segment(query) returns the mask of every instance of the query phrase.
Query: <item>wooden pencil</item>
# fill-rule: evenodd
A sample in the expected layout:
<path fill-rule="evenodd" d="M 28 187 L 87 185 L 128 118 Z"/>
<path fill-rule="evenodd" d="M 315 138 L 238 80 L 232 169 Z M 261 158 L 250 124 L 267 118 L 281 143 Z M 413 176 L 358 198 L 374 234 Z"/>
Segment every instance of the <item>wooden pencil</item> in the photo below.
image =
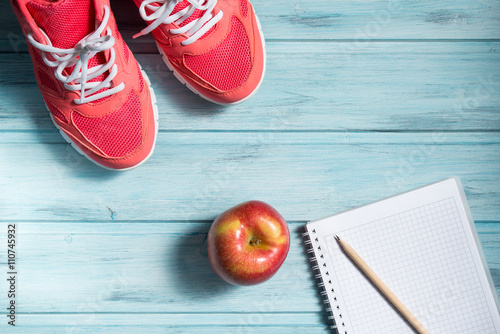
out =
<path fill-rule="evenodd" d="M 335 234 L 335 238 L 344 252 L 350 257 L 353 261 L 365 274 L 373 283 L 385 296 L 394 306 L 420 334 L 430 334 L 413 314 L 409 311 L 406 307 L 397 297 L 366 263 L 349 244 L 336 235 Z"/>

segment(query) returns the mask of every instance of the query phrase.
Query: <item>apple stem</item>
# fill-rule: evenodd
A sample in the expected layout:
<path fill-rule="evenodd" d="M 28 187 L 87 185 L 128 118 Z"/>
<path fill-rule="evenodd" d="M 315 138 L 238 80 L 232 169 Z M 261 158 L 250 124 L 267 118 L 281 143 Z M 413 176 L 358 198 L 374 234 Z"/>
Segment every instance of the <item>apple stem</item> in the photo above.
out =
<path fill-rule="evenodd" d="M 261 242 L 261 240 L 257 238 L 252 238 L 250 241 L 250 245 L 255 246 L 259 245 Z"/>

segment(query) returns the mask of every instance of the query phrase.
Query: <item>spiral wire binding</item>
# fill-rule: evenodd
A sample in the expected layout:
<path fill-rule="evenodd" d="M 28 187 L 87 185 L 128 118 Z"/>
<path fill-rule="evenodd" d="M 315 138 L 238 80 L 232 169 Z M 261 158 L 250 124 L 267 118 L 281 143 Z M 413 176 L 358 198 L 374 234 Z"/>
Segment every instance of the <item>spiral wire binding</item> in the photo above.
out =
<path fill-rule="evenodd" d="M 317 234 L 314 228 L 311 233 L 307 232 L 302 233 L 303 242 L 307 248 L 306 253 L 310 255 L 310 260 L 315 279 L 318 281 L 316 286 L 318 286 L 325 305 L 325 309 L 328 314 L 328 320 L 334 324 L 329 327 L 339 333 L 341 332 L 335 320 L 332 308 L 333 307 L 340 312 L 340 306 L 336 303 L 337 299 L 335 296 L 332 301 L 328 297 L 328 288 L 332 293 L 334 291 L 331 280 L 325 281 L 321 272 L 320 266 L 326 269 L 325 275 L 329 276 L 327 261 L 323 261 L 324 257 L 318 238 L 311 235 Z M 339 312 L 339 320 L 343 317 Z M 343 321 L 340 325 L 344 327 Z M 348 334 L 346 330 L 343 334 Z"/>

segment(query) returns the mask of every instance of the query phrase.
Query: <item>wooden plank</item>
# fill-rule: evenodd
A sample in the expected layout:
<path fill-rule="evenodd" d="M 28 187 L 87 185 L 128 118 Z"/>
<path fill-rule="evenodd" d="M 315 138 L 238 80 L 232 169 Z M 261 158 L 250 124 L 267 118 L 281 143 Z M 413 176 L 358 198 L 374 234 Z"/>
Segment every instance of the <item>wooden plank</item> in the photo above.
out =
<path fill-rule="evenodd" d="M 192 330 L 199 327 L 206 327 L 239 326 L 243 327 L 251 325 L 260 326 L 282 327 L 309 326 L 319 328 L 323 327 L 320 314 L 314 313 L 287 313 L 269 312 L 268 314 L 258 313 L 246 313 L 243 315 L 236 312 L 218 313 L 212 312 L 207 314 L 194 312 L 190 313 L 173 312 L 173 313 L 135 313 L 129 314 L 117 313 L 102 313 L 90 314 L 86 313 L 68 314 L 21 314 L 19 319 L 20 327 L 28 326 L 32 326 L 36 324 L 44 324 L 41 326 L 58 326 L 62 327 L 69 324 L 74 326 L 78 324 L 91 327 L 97 326 L 101 327 L 108 326 L 139 326 L 147 324 L 150 326 L 172 326 L 179 327 L 183 326 Z M 248 317 L 250 321 L 243 321 L 244 317 Z"/>
<path fill-rule="evenodd" d="M 268 44 L 268 70 L 262 86 L 252 99 L 240 105 L 225 108 L 202 100 L 177 81 L 162 62 L 159 55 L 138 55 L 138 59 L 150 77 L 157 96 L 160 113 L 160 129 L 165 130 L 256 130 L 260 131 L 299 130 L 355 131 L 360 130 L 400 131 L 410 128 L 414 131 L 427 130 L 500 130 L 500 65 L 499 42 L 436 43 L 362 43 L 357 50 L 346 51 L 343 43 L 308 43 L 308 49 L 298 48 L 296 43 L 280 43 Z M 15 55 L 0 55 L 0 120 L 0 130 L 28 130 L 45 131 L 54 128 L 43 103 L 33 75 L 30 57 L 23 54 Z"/>
<path fill-rule="evenodd" d="M 234 313 L 233 323 L 238 324 L 248 319 L 247 313 L 268 313 L 271 318 L 273 313 L 294 312 L 322 312 L 315 285 L 299 234 L 303 224 L 291 224 L 292 241 L 291 251 L 282 270 L 265 284 L 253 287 L 236 287 L 223 282 L 212 270 L 208 261 L 206 246 L 206 238 L 210 222 L 190 223 L 183 222 L 161 223 L 150 223 L 146 222 L 109 224 L 103 223 L 22 223 L 17 225 L 17 245 L 19 280 L 17 288 L 19 292 L 18 305 L 21 313 L 107 313 L 112 312 L 149 313 L 153 312 L 170 313 Z M 5 244 L 6 223 L 1 223 L 0 243 Z M 2 280 L 0 287 L 5 292 L 7 282 Z M 312 323 L 296 320 L 296 325 Z M 221 319 L 220 325 L 224 325 L 227 319 Z M 3 259 L 7 250 L 1 249 Z M 290 291 L 294 291 L 294 296 L 290 296 Z"/>
<path fill-rule="evenodd" d="M 258 286 L 250 287 L 236 287 L 223 282 L 210 268 L 206 248 L 206 238 L 211 222 L 153 222 L 111 223 L 97 222 L 61 222 L 41 223 L 17 222 L 18 285 L 19 297 L 17 301 L 18 309 L 21 314 L 20 322 L 31 326 L 37 320 L 23 319 L 24 315 L 35 313 L 35 318 L 45 325 L 67 325 L 69 318 L 81 323 L 87 317 L 97 317 L 92 323 L 99 326 L 104 324 L 115 325 L 119 322 L 129 325 L 150 324 L 154 325 L 179 324 L 190 318 L 199 317 L 198 325 L 212 324 L 221 326 L 247 324 L 256 318 L 264 325 L 303 325 L 320 324 L 324 315 L 321 301 L 301 238 L 304 222 L 289 222 L 292 240 L 289 254 L 283 266 L 271 280 Z M 499 289 L 500 222 L 490 223 L 477 222 L 477 226 L 489 266 Z M 7 223 L 1 223 L 0 244 L 5 244 Z M 278 319 L 282 313 L 302 314 L 294 320 Z M 5 292 L 7 281 L 1 280 L 0 287 Z M 2 247 L 0 256 L 5 259 L 5 251 Z"/>
<path fill-rule="evenodd" d="M 252 0 L 254 6 L 262 24 L 264 33 L 268 40 L 350 40 L 354 41 L 384 39 L 500 39 L 500 2 L 493 0 L 471 2 L 466 0 L 438 2 L 432 1 L 401 1 L 397 0 L 357 1 L 337 1 L 333 3 L 329 0 L 317 0 L 312 3 L 302 0 L 271 2 L 263 0 Z M 155 52 L 152 36 L 132 40 L 131 36 L 140 31 L 145 25 L 132 1 L 112 1 L 112 6 L 121 32 L 129 42 L 134 51 L 143 52 Z M 20 29 L 9 3 L 3 0 L 0 4 L 0 18 L 2 22 L 0 37 L 0 52 L 26 52 L 26 46 Z"/>
<path fill-rule="evenodd" d="M 8 138 L 12 133 L 4 133 L 0 147 L 0 157 L 4 157 L 0 171 L 0 202 L 3 220 L 38 220 L 43 221 L 62 220 L 79 221 L 84 217 L 89 220 L 210 220 L 232 205 L 251 199 L 261 199 L 276 207 L 287 220 L 309 220 L 328 215 L 455 175 L 461 177 L 475 218 L 481 220 L 500 220 L 500 156 L 499 133 L 352 133 L 278 132 L 272 133 L 250 132 L 161 132 L 158 137 L 157 147 L 152 159 L 139 168 L 125 173 L 108 171 L 96 166 L 82 157 L 54 133 L 47 144 L 36 141 L 38 134 L 27 133 L 23 140 L 22 133 L 15 132 L 16 143 L 9 143 Z"/>
<path fill-rule="evenodd" d="M 80 333 L 84 334 L 91 333 L 105 334 L 126 333 L 134 334 L 136 333 L 147 334 L 168 333 L 173 332 L 181 334 L 188 333 L 212 334 L 216 331 L 222 333 L 244 333 L 275 334 L 327 333 L 329 329 L 326 325 L 306 326 L 282 327 L 267 326 L 237 327 L 235 330 L 235 326 L 200 326 L 195 328 L 189 327 L 184 327 L 182 324 L 178 326 L 152 326 L 148 325 L 132 326 L 82 326 L 84 327 L 76 326 L 43 326 L 39 325 L 31 327 L 22 327 L 16 328 L 11 332 L 20 333 L 26 333 L 30 334 L 34 332 L 38 334 L 49 334 L 60 333 L 61 327 L 68 333 Z"/>
<path fill-rule="evenodd" d="M 69 322 L 77 317 L 68 317 L 68 325 L 64 324 L 57 326 L 43 326 L 44 322 L 46 322 L 48 317 L 35 317 L 31 315 L 26 318 L 34 325 L 26 326 L 21 324 L 15 328 L 7 328 L 7 333 L 24 333 L 31 334 L 35 332 L 39 334 L 69 333 L 76 334 L 98 333 L 99 334 L 113 334 L 120 333 L 133 334 L 137 333 L 146 334 L 169 333 L 183 334 L 188 333 L 213 334 L 214 332 L 221 333 L 241 333 L 248 334 L 252 333 L 265 334 L 280 334 L 327 333 L 329 329 L 328 325 L 319 324 L 315 324 L 307 326 L 289 326 L 285 324 L 265 325 L 253 325 L 249 326 L 243 325 L 218 326 L 210 325 L 204 325 L 198 326 L 190 324 L 196 323 L 197 317 L 193 316 L 190 323 L 184 324 L 152 325 L 148 324 L 134 325 L 98 325 L 86 324 L 82 326 Z M 116 319 L 123 319 L 122 324 L 130 317 L 126 316 L 114 317 Z M 295 317 L 302 317 L 304 314 L 296 314 Z M 65 320 L 67 317 L 61 317 Z M 160 314 L 158 317 L 164 316 Z"/>

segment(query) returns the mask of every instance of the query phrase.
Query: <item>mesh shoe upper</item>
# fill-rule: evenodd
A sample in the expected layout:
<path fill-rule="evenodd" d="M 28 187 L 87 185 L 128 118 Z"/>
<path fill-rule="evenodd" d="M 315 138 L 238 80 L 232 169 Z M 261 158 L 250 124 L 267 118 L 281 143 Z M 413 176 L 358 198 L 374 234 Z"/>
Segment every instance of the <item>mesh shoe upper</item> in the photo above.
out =
<path fill-rule="evenodd" d="M 186 66 L 204 80 L 210 83 L 219 90 L 228 91 L 236 88 L 242 85 L 247 79 L 250 73 L 252 66 L 249 41 L 242 24 L 234 15 L 231 19 L 231 29 L 229 34 L 223 42 L 216 48 L 200 55 L 186 55 L 184 59 Z"/>
<path fill-rule="evenodd" d="M 109 0 L 61 0 L 51 3 L 39 0 L 11 0 L 26 35 L 36 41 L 28 44 L 33 60 L 35 74 L 46 104 L 53 117 L 54 122 L 81 151 L 95 162 L 105 167 L 116 169 L 127 169 L 137 165 L 149 157 L 153 149 L 157 131 L 155 109 L 150 89 L 145 89 L 145 82 L 138 64 L 118 32 L 114 18 L 109 8 Z M 84 80 L 83 67 L 79 68 L 78 61 L 84 62 L 82 56 L 71 54 L 80 50 L 78 46 L 96 33 L 98 27 L 103 29 L 102 33 L 94 38 L 87 48 L 99 48 L 93 54 L 89 52 L 87 65 L 89 80 L 88 97 L 91 102 L 77 103 L 80 91 L 84 86 L 80 82 Z M 60 56 L 70 56 L 74 59 L 58 74 L 54 65 Z M 76 81 L 64 82 L 57 75 L 69 78 L 75 72 Z M 112 46 L 108 49 L 98 47 L 106 43 Z M 64 50 L 66 52 L 52 52 L 55 48 Z M 86 52 L 85 46 L 81 46 L 82 52 Z M 100 98 L 102 92 L 109 93 Z M 77 85 L 77 89 L 67 89 Z M 115 89 L 119 84 L 122 89 Z M 45 49 L 50 47 L 50 53 Z M 96 87 L 93 93 L 91 87 Z"/>
<path fill-rule="evenodd" d="M 168 65 L 181 79 L 185 83 L 203 97 L 216 103 L 229 104 L 243 101 L 255 92 L 262 80 L 265 68 L 265 57 L 264 42 L 257 19 L 250 4 L 247 0 L 231 0 L 227 1 L 205 0 L 182 0 L 176 4 L 165 22 L 169 22 L 170 18 L 175 19 L 172 23 L 164 23 L 155 28 L 152 32 Z M 201 10 L 197 7 L 207 6 L 211 1 L 216 3 L 207 17 L 213 17 L 203 25 L 211 25 L 211 20 L 220 16 L 219 20 L 191 44 L 183 45 L 197 32 L 189 31 L 178 32 L 180 27 L 185 27 L 198 19 L 203 20 L 209 9 Z M 169 6 L 173 0 L 158 0 L 152 4 L 150 0 L 134 0 L 139 7 L 141 14 L 151 27 L 157 25 L 156 21 L 164 18 L 154 19 L 153 14 L 158 10 L 168 12 Z M 195 8 L 191 15 L 187 19 L 176 14 L 183 9 Z M 148 33 L 150 29 L 146 28 L 141 34 Z"/>
<path fill-rule="evenodd" d="M 100 118 L 93 118 L 85 117 L 77 113 L 73 113 L 73 120 L 78 129 L 95 145 L 101 149 L 105 154 L 111 157 L 122 157 L 132 152 L 141 144 L 142 140 L 141 130 L 142 126 L 141 107 L 139 98 L 132 91 L 125 102 L 119 109 L 108 115 Z"/>
<path fill-rule="evenodd" d="M 92 0 L 66 0 L 62 2 L 49 5 L 36 2 L 32 0 L 26 3 L 26 7 L 39 27 L 43 29 L 50 38 L 54 46 L 65 49 L 72 48 L 82 39 L 88 34 L 95 30 L 95 12 Z"/>
<path fill-rule="evenodd" d="M 96 29 L 95 15 L 96 17 L 93 0 L 66 0 L 52 5 L 42 4 L 32 0 L 26 4 L 28 10 L 37 24 L 48 36 L 55 47 L 63 49 L 68 49 L 73 47 L 85 37 Z M 89 60 L 89 68 L 106 63 L 104 53 L 98 53 Z M 107 73 L 105 73 L 90 81 L 95 82 L 104 80 Z"/>

